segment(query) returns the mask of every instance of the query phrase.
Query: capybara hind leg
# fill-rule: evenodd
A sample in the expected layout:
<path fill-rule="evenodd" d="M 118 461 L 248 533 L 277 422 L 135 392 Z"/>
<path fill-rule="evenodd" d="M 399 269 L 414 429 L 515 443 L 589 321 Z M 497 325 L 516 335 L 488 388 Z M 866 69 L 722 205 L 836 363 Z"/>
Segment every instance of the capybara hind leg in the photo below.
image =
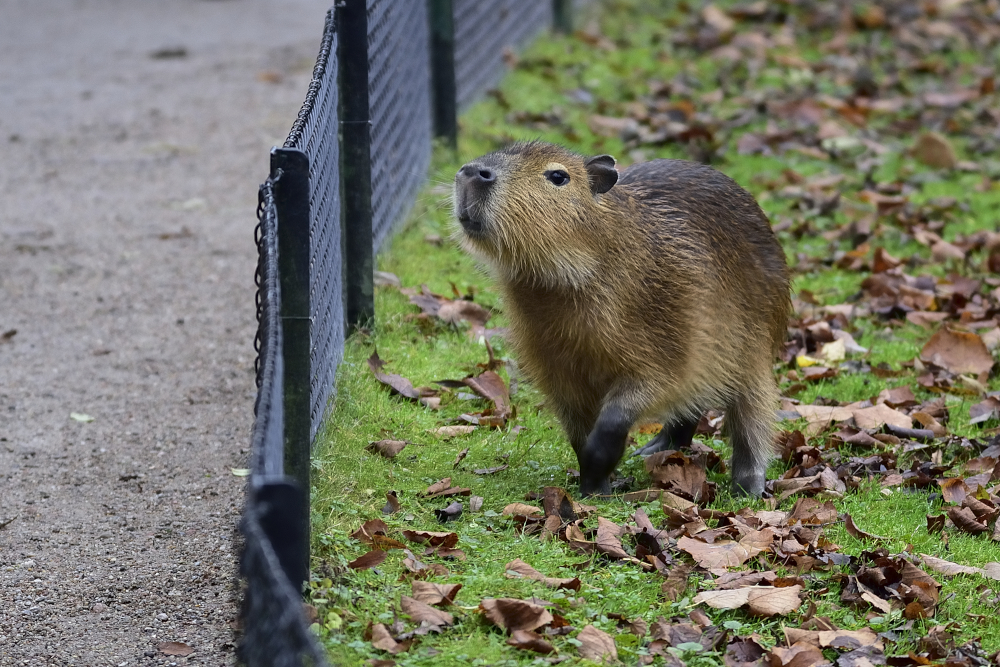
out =
<path fill-rule="evenodd" d="M 657 452 L 672 449 L 676 450 L 690 445 L 700 420 L 685 419 L 685 420 L 667 425 L 652 439 L 643 447 L 635 451 L 632 455 L 648 456 Z"/>
<path fill-rule="evenodd" d="M 725 419 L 727 432 L 730 436 L 733 453 L 731 468 L 732 472 L 732 490 L 735 495 L 762 496 L 766 479 L 766 470 L 774 452 L 774 417 L 775 389 L 767 388 L 737 396 L 728 406 Z"/>

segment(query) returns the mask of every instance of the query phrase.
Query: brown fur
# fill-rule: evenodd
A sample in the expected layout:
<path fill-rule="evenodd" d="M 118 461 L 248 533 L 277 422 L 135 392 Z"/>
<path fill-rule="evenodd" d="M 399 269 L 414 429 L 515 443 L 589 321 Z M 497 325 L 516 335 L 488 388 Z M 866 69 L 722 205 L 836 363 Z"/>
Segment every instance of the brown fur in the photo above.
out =
<path fill-rule="evenodd" d="M 606 193 L 594 185 L 602 173 L 585 165 L 585 158 L 553 144 L 534 143 L 518 144 L 468 163 L 456 178 L 455 205 L 464 228 L 462 246 L 488 263 L 498 281 L 510 326 L 511 342 L 523 371 L 539 386 L 558 415 L 581 462 L 581 484 L 586 492 L 608 492 L 608 483 L 586 482 L 585 464 L 596 455 L 602 462 L 592 464 L 591 478 L 618 463 L 624 447 L 620 424 L 659 419 L 668 424 L 696 420 L 707 407 L 724 407 L 734 448 L 733 479 L 737 490 L 760 495 L 772 446 L 774 413 L 778 396 L 771 370 L 773 355 L 783 342 L 789 307 L 789 278 L 784 256 L 764 214 L 749 193 L 723 174 L 697 163 L 663 159 L 631 166 Z M 563 186 L 554 185 L 545 174 L 555 169 L 564 170 L 571 180 Z M 493 175 L 489 183 L 475 173 Z"/>

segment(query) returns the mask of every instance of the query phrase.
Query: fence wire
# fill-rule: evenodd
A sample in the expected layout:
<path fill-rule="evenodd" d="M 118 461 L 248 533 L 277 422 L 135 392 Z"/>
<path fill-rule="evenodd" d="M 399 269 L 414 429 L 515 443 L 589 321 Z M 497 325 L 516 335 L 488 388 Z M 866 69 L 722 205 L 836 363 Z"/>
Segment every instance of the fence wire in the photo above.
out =
<path fill-rule="evenodd" d="M 518 50 L 540 31 L 551 27 L 553 19 L 552 1 L 534 0 L 454 0 L 455 60 L 456 94 L 459 111 L 464 110 L 487 90 L 495 86 L 506 71 L 504 56 L 506 50 Z"/>
<path fill-rule="evenodd" d="M 251 486 L 240 527 L 244 542 L 240 570 L 247 584 L 242 610 L 243 632 L 239 657 L 249 667 L 298 667 L 302 665 L 325 665 L 322 651 L 307 627 L 300 595 L 284 573 L 273 546 L 261 523 L 270 508 L 257 500 L 255 491 L 269 479 L 280 479 L 283 471 L 284 425 L 283 393 L 282 336 L 280 313 L 280 287 L 278 271 L 278 222 L 273 190 L 275 182 L 270 178 L 259 188 L 258 225 L 255 233 L 258 251 L 258 263 L 255 276 L 258 329 L 255 344 L 258 354 L 256 364 L 257 397 L 254 410 L 255 418 L 252 433 Z"/>
<path fill-rule="evenodd" d="M 368 0 L 369 89 L 371 128 L 372 200 L 374 248 L 377 252 L 395 224 L 403 219 L 423 184 L 431 158 L 432 120 L 428 14 L 426 4 L 415 0 Z"/>
<path fill-rule="evenodd" d="M 312 324 L 310 409 L 311 437 L 314 438 L 323 421 L 330 396 L 335 386 L 335 371 L 343 355 L 344 335 L 343 266 L 341 251 L 341 227 L 338 70 L 337 54 L 338 40 L 334 11 L 327 14 L 321 47 L 303 105 L 284 145 L 305 152 L 310 160 L 310 296 Z"/>
<path fill-rule="evenodd" d="M 260 187 L 256 238 L 258 250 L 257 295 L 256 379 L 258 390 L 252 434 L 251 475 L 246 506 L 240 528 L 244 541 L 240 570 L 247 585 L 243 608 L 243 635 L 238 658 L 249 667 L 326 666 L 322 649 L 308 627 L 294 571 L 286 575 L 295 550 L 288 547 L 308 543 L 280 531 L 302 491 L 284 477 L 285 433 L 285 394 L 278 247 L 278 214 L 274 196 L 281 169 Z M 368 23 L 369 108 L 371 123 L 372 244 L 376 253 L 407 213 L 424 183 L 431 156 L 433 131 L 428 8 L 422 0 L 365 0 Z M 311 321 L 309 411 L 312 442 L 322 424 L 343 353 L 345 326 L 340 147 L 338 36 L 334 9 L 327 16 L 321 46 L 306 97 L 283 147 L 303 151 L 309 158 L 310 317 Z M 455 64 L 458 106 L 462 109 L 498 81 L 504 71 L 503 53 L 507 47 L 519 49 L 533 36 L 553 22 L 551 0 L 454 0 Z"/>

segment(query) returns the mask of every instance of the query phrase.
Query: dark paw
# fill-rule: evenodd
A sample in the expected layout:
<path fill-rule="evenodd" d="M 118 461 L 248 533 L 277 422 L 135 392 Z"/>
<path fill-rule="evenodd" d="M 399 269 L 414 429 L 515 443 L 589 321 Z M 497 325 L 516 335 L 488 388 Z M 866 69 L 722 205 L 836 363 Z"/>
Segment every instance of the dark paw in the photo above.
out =
<path fill-rule="evenodd" d="M 749 477 L 735 478 L 734 476 L 731 489 L 734 497 L 753 497 L 758 498 L 762 496 L 766 479 L 763 477 Z"/>
<path fill-rule="evenodd" d="M 580 492 L 583 497 L 611 495 L 611 488 L 610 479 L 606 478 L 601 481 L 591 480 L 580 479 Z"/>

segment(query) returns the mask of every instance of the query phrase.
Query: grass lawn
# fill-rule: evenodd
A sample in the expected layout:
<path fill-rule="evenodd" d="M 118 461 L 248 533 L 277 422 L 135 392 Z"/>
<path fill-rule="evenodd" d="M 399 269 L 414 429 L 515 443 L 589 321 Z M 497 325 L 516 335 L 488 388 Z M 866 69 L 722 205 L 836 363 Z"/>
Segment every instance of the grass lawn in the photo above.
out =
<path fill-rule="evenodd" d="M 1000 274 L 989 273 L 990 232 L 1000 231 L 1000 162 L 996 153 L 1000 98 L 988 83 L 1000 62 L 994 17 L 991 32 L 976 43 L 962 4 L 951 15 L 918 9 L 908 29 L 899 8 L 863 3 L 827 17 L 830 2 L 796 10 L 796 4 L 744 3 L 727 13 L 693 5 L 634 1 L 605 2 L 599 19 L 570 37 L 545 36 L 527 50 L 496 92 L 462 116 L 458 153 L 437 151 L 431 181 L 378 265 L 410 287 L 453 298 L 467 295 L 494 312 L 486 327 L 504 326 L 503 307 L 487 274 L 456 247 L 449 201 L 452 177 L 462 163 L 513 140 L 540 138 L 587 154 L 610 153 L 623 165 L 654 158 L 706 159 L 756 196 L 774 225 L 794 273 L 792 330 L 824 321 L 849 332 L 865 351 L 824 359 L 816 342 L 775 366 L 787 418 L 797 405 L 875 402 L 883 390 L 909 386 L 918 405 L 943 397 L 946 433 L 918 448 L 907 437 L 883 437 L 869 448 L 843 443 L 842 425 L 811 429 L 805 419 L 782 421 L 782 431 L 800 430 L 832 468 L 852 457 L 887 456 L 888 471 L 853 472 L 857 488 L 811 490 L 779 500 L 752 500 L 749 509 L 789 511 L 803 494 L 827 502 L 882 541 L 853 536 L 840 519 L 822 525 L 824 551 L 858 557 L 879 547 L 889 554 L 926 554 L 976 568 L 1000 560 L 1000 543 L 950 526 L 929 533 L 927 517 L 948 511 L 939 484 L 884 483 L 887 475 L 935 465 L 934 479 L 972 475 L 964 463 L 979 456 L 998 424 L 996 416 L 970 425 L 970 409 L 1000 385 L 995 377 L 943 372 L 915 360 L 941 323 L 915 324 L 906 315 L 911 310 L 946 313 L 950 327 L 993 319 Z M 999 582 L 978 574 L 929 573 L 942 585 L 932 618 L 911 618 L 897 602 L 887 611 L 841 599 L 860 561 L 809 568 L 767 550 L 733 569 L 801 576 L 801 607 L 768 617 L 693 603 L 698 592 L 715 589 L 720 574 L 694 568 L 681 595 L 663 593 L 664 575 L 626 559 L 583 553 L 564 540 L 526 534 L 504 508 L 548 487 L 561 487 L 578 501 L 574 455 L 542 395 L 505 363 L 496 371 L 510 387 L 515 416 L 504 425 L 446 438 L 435 431 L 492 405 L 466 388 L 441 389 L 435 382 L 479 375 L 490 358 L 484 338 L 470 335 L 470 325 L 426 316 L 395 286 L 379 286 L 374 328 L 350 337 L 338 375 L 335 405 L 313 455 L 311 601 L 318 632 L 334 664 L 359 665 L 376 658 L 406 665 L 582 663 L 580 633 L 588 624 L 612 636 L 621 663 L 722 664 L 728 647 L 673 642 L 665 657 L 626 621 L 684 623 L 696 608 L 731 639 L 753 635 L 764 650 L 786 644 L 785 628 L 800 628 L 809 618 L 827 617 L 836 628 L 881 632 L 885 655 L 926 654 L 935 626 L 945 626 L 955 646 L 977 639 L 989 655 L 1000 651 Z M 487 598 L 538 599 L 574 629 L 542 636 L 556 651 L 545 655 L 507 645 L 510 633 L 489 622 L 478 606 Z M 447 569 L 426 581 L 461 585 L 442 631 L 407 636 L 419 625 L 401 611 L 401 596 L 413 596 L 409 557 Z M 901 263 L 885 275 L 929 276 L 916 287 L 922 308 L 880 297 L 861 284 L 872 276 L 879 247 Z M 596 508 L 583 525 L 596 528 L 599 517 L 622 526 L 641 508 L 658 529 L 669 520 L 659 500 L 627 501 L 621 492 L 612 498 L 584 500 Z M 374 376 L 367 361 L 376 350 L 390 372 L 441 392 L 436 410 L 391 393 Z M 388 544 L 384 561 L 368 569 L 347 567 L 374 547 L 350 535 L 371 518 L 386 522 Z M 407 541 L 403 531 L 455 532 L 462 558 L 423 554 L 425 545 Z M 707 479 L 718 484 L 708 528 L 716 527 L 721 512 L 739 512 L 748 502 L 728 495 L 728 474 L 712 468 Z M 579 590 L 506 575 L 506 565 L 518 557 L 548 577 L 579 578 Z M 653 487 L 642 460 L 627 457 L 616 472 L 626 491 Z M 472 496 L 424 498 L 425 488 L 446 477 Z M 391 460 L 366 450 L 370 442 L 406 440 L 406 448 Z M 456 499 L 465 506 L 460 518 L 442 525 L 434 514 Z M 957 275 L 980 281 L 961 301 L 954 295 Z M 821 307 L 854 304 L 855 315 L 835 321 Z M 726 460 L 730 452 L 723 437 L 697 437 Z M 496 359 L 511 360 L 501 335 L 490 340 Z M 831 368 L 830 377 L 809 380 L 810 361 Z M 396 491 L 401 510 L 383 515 L 387 491 Z M 784 476 L 792 465 L 776 458 L 768 479 Z M 672 541 L 668 549 L 677 564 L 694 561 Z M 935 130 L 930 149 L 913 149 L 927 130 Z M 400 639 L 413 645 L 397 654 L 383 649 Z M 834 661 L 841 652 L 824 646 L 820 656 Z M 633 437 L 644 444 L 654 429 L 641 429 Z M 394 638 L 379 644 L 378 623 Z M 625 535 L 623 546 L 634 557 L 635 541 Z M 986 325 L 972 329 L 992 344 Z M 885 362 L 897 375 L 875 371 Z M 868 433 L 885 436 L 880 424 Z"/>

